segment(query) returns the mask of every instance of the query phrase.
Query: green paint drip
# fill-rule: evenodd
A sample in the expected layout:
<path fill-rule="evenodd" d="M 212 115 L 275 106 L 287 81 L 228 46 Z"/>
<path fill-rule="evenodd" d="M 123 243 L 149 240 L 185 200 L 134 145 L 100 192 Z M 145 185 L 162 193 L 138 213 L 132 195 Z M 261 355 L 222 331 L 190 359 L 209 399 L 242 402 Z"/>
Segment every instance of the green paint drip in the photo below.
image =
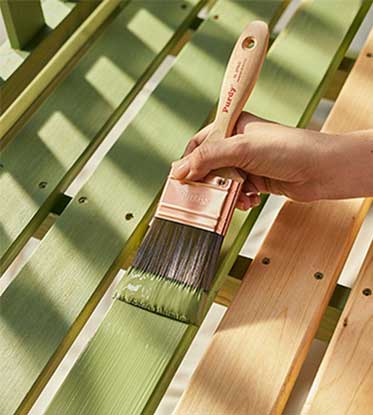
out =
<path fill-rule="evenodd" d="M 115 297 L 120 300 L 158 314 L 190 324 L 199 325 L 202 320 L 203 311 L 206 301 L 207 296 L 203 289 L 197 289 L 170 279 L 164 278 L 140 271 L 134 268 L 130 268 L 119 285 Z"/>

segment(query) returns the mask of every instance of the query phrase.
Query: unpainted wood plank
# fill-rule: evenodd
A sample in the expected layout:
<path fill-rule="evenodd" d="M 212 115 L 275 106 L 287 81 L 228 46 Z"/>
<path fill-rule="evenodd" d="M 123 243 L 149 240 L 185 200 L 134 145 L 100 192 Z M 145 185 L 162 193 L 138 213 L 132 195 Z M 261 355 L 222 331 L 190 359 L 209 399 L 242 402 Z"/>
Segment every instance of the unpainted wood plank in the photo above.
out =
<path fill-rule="evenodd" d="M 3 82 L 0 83 L 0 92 L 1 96 L 0 109 L 0 115 L 4 113 L 8 108 L 22 92 L 39 73 L 82 23 L 96 7 L 99 1 L 93 0 L 76 3 L 63 2 L 56 0 L 44 0 L 42 5 L 46 26 L 33 42 L 28 45 L 27 49 L 22 51 L 13 49 L 9 42 L 5 41 L 0 47 L 0 78 Z M 5 128 L 4 123 L 1 129 Z"/>
<path fill-rule="evenodd" d="M 216 98 L 227 58 L 233 43 L 242 28 L 250 19 L 249 10 L 257 12 L 250 18 L 265 17 L 262 7 L 274 7 L 268 2 L 250 2 L 243 4 L 224 1 L 218 3 L 212 14 L 219 14 L 219 19 L 210 19 L 204 23 L 178 58 L 173 68 L 133 122 L 131 127 L 123 133 L 112 152 L 121 163 L 122 176 L 110 162 L 110 158 L 104 161 L 79 196 L 83 196 L 89 191 L 88 199 L 94 195 L 94 206 L 86 210 L 90 219 L 99 229 L 83 230 L 86 224 L 79 225 L 80 216 L 69 207 L 59 220 L 63 219 L 65 232 L 71 233 L 72 229 L 85 233 L 86 242 L 101 260 L 111 261 L 117 254 L 119 264 L 129 255 L 114 245 L 116 238 L 109 234 L 107 226 L 99 226 L 97 206 L 104 207 L 105 215 L 115 229 L 124 229 L 119 215 L 134 212 L 133 224 L 141 218 L 151 200 L 150 193 L 156 194 L 168 172 L 170 161 L 180 155 L 188 138 L 204 121 L 212 103 Z M 49 408 L 48 414 L 81 413 L 95 414 L 103 411 L 111 415 L 119 406 L 124 413 L 152 414 L 197 330 L 195 326 L 188 326 L 116 301 L 106 317 L 99 331 L 75 366 Z M 263 94 L 275 98 L 284 88 L 287 92 L 286 100 L 298 109 L 298 117 L 295 110 L 289 113 L 289 119 L 284 112 L 282 122 L 297 125 L 306 119 L 304 112 L 310 111 L 321 96 L 320 84 L 326 82 L 338 65 L 364 13 L 359 3 L 345 2 L 346 14 L 339 14 L 339 23 L 321 33 L 318 26 L 313 27 L 313 19 L 303 21 L 304 13 L 311 16 L 317 11 L 322 1 L 306 3 L 300 12 L 301 20 L 295 15 L 288 28 L 272 46 L 254 94 L 256 100 L 250 100 L 247 109 L 266 110 L 255 102 L 265 102 Z M 237 211 L 226 238 L 217 275 L 208 300 L 210 305 L 225 276 L 231 268 L 255 220 L 258 210 L 253 210 L 249 215 Z M 303 86 L 304 90 L 300 97 L 291 77 L 278 68 L 284 53 L 288 54 L 289 64 L 303 79 L 310 79 Z M 79 280 L 98 278 L 100 270 L 86 271 L 80 267 Z M 314 57 L 311 74 L 308 61 L 299 59 L 299 50 Z M 41 246 L 54 245 L 55 227 L 46 237 Z M 136 331 L 135 327 L 147 327 L 150 321 L 151 335 L 143 337 Z M 306 27 L 302 45 L 297 41 L 298 33 L 293 27 Z M 58 255 L 73 255 L 77 259 L 83 253 L 70 250 L 63 253 L 60 246 Z M 139 151 L 138 143 L 145 139 L 152 151 Z M 172 343 L 172 347 L 161 347 L 164 336 Z M 319 46 L 324 47 L 323 36 L 327 37 L 325 52 L 320 57 Z M 115 180 L 111 189 L 104 190 L 109 177 Z M 129 177 L 138 185 L 130 187 L 123 177 Z M 121 335 L 126 337 L 126 347 L 112 346 L 122 344 Z M 58 263 L 55 258 L 50 266 L 55 268 Z M 37 262 L 43 262 L 42 254 L 38 257 Z M 275 102 L 280 107 L 284 102 Z M 290 46 L 292 54 L 286 52 Z M 315 33 L 321 34 L 315 40 Z M 349 26 L 355 21 L 355 27 Z M 144 162 L 148 170 L 143 169 Z"/>
<path fill-rule="evenodd" d="M 281 414 L 334 289 L 340 272 L 370 204 L 371 200 L 356 199 L 341 201 L 326 201 L 304 204 L 288 202 L 284 205 L 245 277 L 240 288 L 195 372 L 178 408 L 177 414 L 201 413 L 206 414 Z M 354 130 L 373 128 L 373 120 L 371 114 L 371 94 L 373 90 L 373 78 L 368 75 L 373 70 L 373 63 L 366 56 L 373 46 L 373 36 L 372 32 L 339 96 L 323 128 L 327 132 L 346 132 Z M 270 264 L 262 262 L 264 257 L 270 258 Z"/>
<path fill-rule="evenodd" d="M 0 7 L 10 43 L 13 48 L 18 49 L 24 49 L 30 42 L 41 30 L 45 28 L 45 23 L 40 0 L 1 0 Z"/>
<path fill-rule="evenodd" d="M 336 415 L 356 415 L 369 414 L 373 407 L 373 302 L 373 243 L 372 243 L 365 260 L 329 346 L 323 359 L 307 400 L 301 414 L 306 415 L 317 415 L 321 414 Z"/>
<path fill-rule="evenodd" d="M 1 269 L 5 269 L 48 214 L 59 194 L 65 190 L 162 60 L 185 30 L 206 1 L 192 0 L 185 2 L 178 0 L 162 5 L 144 0 L 129 3 L 92 46 L 76 67 L 48 98 L 14 139 L 8 143 L 2 152 L 2 166 L 0 181 L 0 192 L 4 201 L 0 207 L 1 217 L 6 218 L 1 225 L 2 242 L 0 247 Z M 187 7 L 181 8 L 184 3 Z"/>
<path fill-rule="evenodd" d="M 319 340 L 326 342 L 330 341 L 343 309 L 343 305 L 338 304 L 339 301 L 340 291 L 343 291 L 343 295 L 348 296 L 350 289 L 341 285 L 337 285 L 329 304 L 323 316 L 315 336 Z M 232 277 L 231 274 L 225 278 L 222 286 L 215 297 L 214 302 L 229 307 L 238 291 L 241 283 L 239 279 Z"/>

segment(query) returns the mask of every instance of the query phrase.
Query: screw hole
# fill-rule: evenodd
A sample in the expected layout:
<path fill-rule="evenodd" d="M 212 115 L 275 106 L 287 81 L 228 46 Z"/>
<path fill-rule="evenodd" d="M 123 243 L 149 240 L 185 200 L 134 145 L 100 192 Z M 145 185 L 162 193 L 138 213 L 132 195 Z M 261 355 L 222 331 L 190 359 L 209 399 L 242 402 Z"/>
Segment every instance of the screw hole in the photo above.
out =
<path fill-rule="evenodd" d="M 187 8 L 187 4 L 183 3 L 183 5 L 182 3 L 180 7 L 183 9 L 186 9 Z"/>
<path fill-rule="evenodd" d="M 219 18 L 219 14 L 218 16 L 217 14 L 213 16 L 214 21 L 215 20 L 218 20 Z"/>
<path fill-rule="evenodd" d="M 78 203 L 81 204 L 87 203 L 88 200 L 87 197 L 83 196 L 78 199 Z"/>
<path fill-rule="evenodd" d="M 324 277 L 323 273 L 319 272 L 317 272 L 314 274 L 314 278 L 318 280 L 324 279 L 322 278 Z"/>
<path fill-rule="evenodd" d="M 4 164 L 2 163 L 0 163 L 0 168 L 4 168 Z"/>
<path fill-rule="evenodd" d="M 42 189 L 46 188 L 48 183 L 45 181 L 41 181 L 38 185 L 38 187 Z"/>
<path fill-rule="evenodd" d="M 368 52 L 366 55 L 366 57 L 371 58 L 373 58 L 373 53 L 372 52 Z"/>
<path fill-rule="evenodd" d="M 365 288 L 364 290 L 363 288 L 363 292 L 362 290 L 363 295 L 368 296 L 372 295 L 372 290 L 369 288 Z"/>
<path fill-rule="evenodd" d="M 271 258 L 265 257 L 262 259 L 262 263 L 265 265 L 266 265 L 270 264 L 271 260 L 269 259 Z"/>
<path fill-rule="evenodd" d="M 125 219 L 128 221 L 134 218 L 134 215 L 132 213 L 128 213 L 125 215 Z"/>
<path fill-rule="evenodd" d="M 252 37 L 248 37 L 244 39 L 242 43 L 242 48 L 245 49 L 253 49 L 256 45 L 256 40 Z"/>

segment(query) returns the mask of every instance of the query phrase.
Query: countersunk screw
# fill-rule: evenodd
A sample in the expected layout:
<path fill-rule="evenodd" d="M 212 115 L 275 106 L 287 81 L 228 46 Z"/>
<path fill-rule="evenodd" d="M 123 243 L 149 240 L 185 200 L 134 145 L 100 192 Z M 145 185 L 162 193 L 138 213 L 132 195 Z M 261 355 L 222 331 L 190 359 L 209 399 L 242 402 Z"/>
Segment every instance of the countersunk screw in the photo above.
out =
<path fill-rule="evenodd" d="M 38 187 L 42 189 L 46 188 L 48 183 L 45 181 L 41 181 L 38 185 Z"/>
<path fill-rule="evenodd" d="M 266 265 L 270 264 L 271 260 L 269 259 L 271 258 L 265 257 L 262 259 L 262 263 L 265 265 Z"/>
<path fill-rule="evenodd" d="M 373 58 L 373 53 L 371 52 L 369 52 L 365 55 L 369 58 Z"/>
<path fill-rule="evenodd" d="M 322 278 L 324 277 L 323 273 L 319 272 L 317 272 L 314 274 L 314 278 L 318 280 L 324 279 Z"/>
<path fill-rule="evenodd" d="M 78 203 L 81 204 L 87 203 L 88 200 L 87 197 L 83 196 L 78 199 Z"/>
<path fill-rule="evenodd" d="M 369 288 L 365 288 L 364 290 L 363 288 L 363 292 L 362 290 L 363 295 L 368 296 L 372 295 L 372 290 Z"/>
<path fill-rule="evenodd" d="M 134 218 L 134 215 L 132 213 L 128 213 L 125 215 L 125 219 L 128 221 Z"/>

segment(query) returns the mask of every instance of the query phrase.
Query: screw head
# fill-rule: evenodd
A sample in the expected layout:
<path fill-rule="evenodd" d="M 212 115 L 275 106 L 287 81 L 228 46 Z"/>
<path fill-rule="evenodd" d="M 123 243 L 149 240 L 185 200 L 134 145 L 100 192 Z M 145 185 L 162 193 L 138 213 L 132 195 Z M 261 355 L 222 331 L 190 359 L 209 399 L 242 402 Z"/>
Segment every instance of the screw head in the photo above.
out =
<path fill-rule="evenodd" d="M 218 178 L 217 183 L 219 186 L 225 186 L 227 182 L 228 181 L 224 178 Z"/>
<path fill-rule="evenodd" d="M 41 181 L 38 185 L 38 187 L 42 189 L 46 188 L 48 183 L 45 181 Z"/>
<path fill-rule="evenodd" d="M 262 263 L 265 265 L 266 265 L 270 264 L 271 260 L 269 259 L 271 258 L 265 257 L 262 259 Z"/>
<path fill-rule="evenodd" d="M 368 296 L 372 295 L 372 290 L 370 288 L 366 288 L 362 290 L 362 294 L 366 296 Z"/>
<path fill-rule="evenodd" d="M 324 279 L 322 278 L 324 277 L 323 273 L 319 272 L 317 272 L 314 274 L 314 278 L 318 280 Z"/>
<path fill-rule="evenodd" d="M 373 58 L 373 53 L 372 52 L 368 52 L 366 55 L 366 57 L 371 58 Z"/>
<path fill-rule="evenodd" d="M 80 204 L 88 203 L 86 202 L 88 201 L 87 197 L 83 196 L 81 197 L 79 197 L 78 202 Z"/>
<path fill-rule="evenodd" d="M 219 14 L 218 16 L 217 14 L 213 16 L 214 21 L 215 20 L 218 20 L 219 18 Z"/>
<path fill-rule="evenodd" d="M 0 167 L 1 169 L 4 168 L 4 164 L 2 163 L 0 163 Z"/>
<path fill-rule="evenodd" d="M 125 215 L 125 219 L 128 221 L 134 218 L 134 215 L 130 212 Z"/>

